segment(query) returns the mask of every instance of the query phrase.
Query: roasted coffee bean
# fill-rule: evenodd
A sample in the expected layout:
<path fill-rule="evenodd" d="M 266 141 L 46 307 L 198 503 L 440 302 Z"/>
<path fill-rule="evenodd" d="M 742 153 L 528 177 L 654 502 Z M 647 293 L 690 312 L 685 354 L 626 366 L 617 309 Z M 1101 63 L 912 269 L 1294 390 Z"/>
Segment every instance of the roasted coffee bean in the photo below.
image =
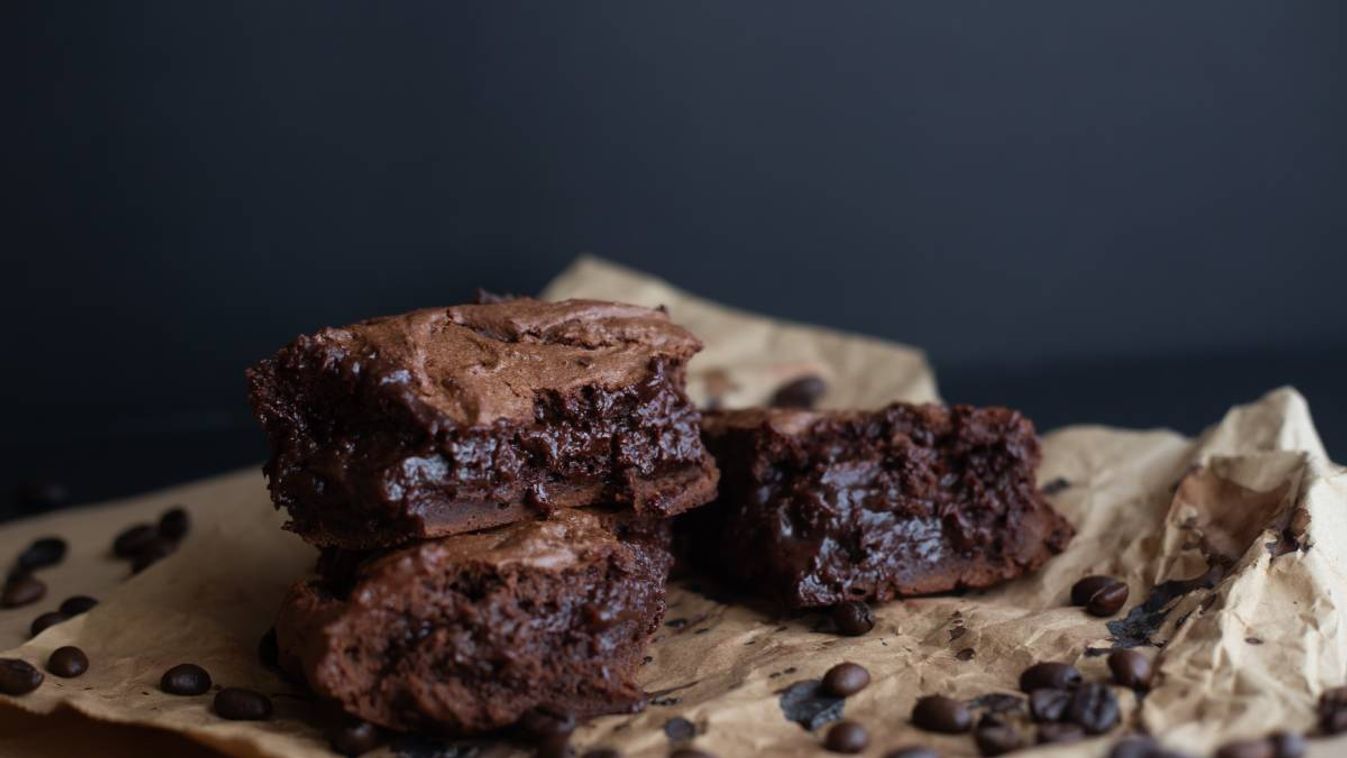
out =
<path fill-rule="evenodd" d="M 139 573 L 155 563 L 173 553 L 177 548 L 178 543 L 163 537 L 155 537 L 136 554 L 132 560 L 132 573 Z"/>
<path fill-rule="evenodd" d="M 28 662 L 19 659 L 9 658 L 0 658 L 0 693 L 16 696 L 26 694 L 36 689 L 44 679 L 44 675 Z"/>
<path fill-rule="evenodd" d="M 18 568 L 24 571 L 31 571 L 58 564 L 63 560 L 67 551 L 67 543 L 59 537 L 44 537 L 35 541 L 24 550 L 18 557 L 16 564 Z"/>
<path fill-rule="evenodd" d="M 64 646 L 58 648 L 49 656 L 46 667 L 48 672 L 63 678 L 71 678 L 79 676 L 87 671 L 89 664 L 88 658 L 80 648 L 72 646 Z"/>
<path fill-rule="evenodd" d="M 227 687 L 216 693 L 213 703 L 213 710 L 220 717 L 231 720 L 253 721 L 270 719 L 272 712 L 272 703 L 266 695 L 252 690 L 234 687 Z"/>
<path fill-rule="evenodd" d="M 96 606 L 98 601 L 91 597 L 78 595 L 69 597 L 60 604 L 59 611 L 69 616 L 76 616 L 86 612 Z"/>
<path fill-rule="evenodd" d="M 859 601 L 847 601 L 834 606 L 831 613 L 832 619 L 839 633 L 846 636 L 863 636 L 873 629 L 875 622 L 870 608 L 866 603 Z"/>
<path fill-rule="evenodd" d="M 622 758 L 621 752 L 614 748 L 601 747 L 590 749 L 583 754 L 582 758 Z"/>
<path fill-rule="evenodd" d="M 1079 725 L 1068 723 L 1044 723 L 1039 725 L 1036 735 L 1037 744 L 1069 743 L 1079 741 L 1085 737 L 1085 732 Z"/>
<path fill-rule="evenodd" d="M 1267 739 L 1252 739 L 1227 743 L 1218 749 L 1215 754 L 1215 758 L 1274 758 L 1275 750 L 1271 741 Z"/>
<path fill-rule="evenodd" d="M 577 723 L 573 715 L 560 709 L 549 706 L 541 705 L 530 709 L 521 716 L 518 722 L 518 727 L 526 734 L 536 740 L 564 734 L 569 735 L 575 730 Z"/>
<path fill-rule="evenodd" d="M 45 596 L 47 587 L 42 581 L 32 576 L 20 575 L 6 582 L 0 596 L 0 607 L 7 608 L 15 608 L 31 604 L 40 600 Z"/>
<path fill-rule="evenodd" d="M 827 382 L 820 377 L 815 375 L 810 375 L 789 382 L 779 387 L 774 393 L 769 404 L 773 407 L 789 408 L 812 409 L 818 401 L 827 392 Z"/>
<path fill-rule="evenodd" d="M 138 524 L 127 528 L 116 536 L 113 543 L 113 552 L 117 557 L 127 559 L 133 558 L 148 546 L 158 535 L 158 530 L 153 526 L 146 524 Z"/>
<path fill-rule="evenodd" d="M 1083 680 L 1079 671 L 1073 665 L 1057 662 L 1042 662 L 1033 665 L 1023 671 L 1019 681 L 1020 689 L 1025 692 L 1031 692 L 1036 689 L 1048 688 L 1053 689 L 1073 689 L 1079 686 Z"/>
<path fill-rule="evenodd" d="M 844 662 L 836 665 L 827 671 L 822 680 L 823 689 L 828 693 L 840 697 L 847 697 L 856 693 L 867 687 L 871 680 L 870 674 L 866 668 L 858 664 L 850 662 Z"/>
<path fill-rule="evenodd" d="M 260 639 L 258 645 L 258 653 L 259 661 L 265 666 L 272 668 L 278 668 L 279 653 L 275 627 L 273 625 Z"/>
<path fill-rule="evenodd" d="M 912 721 L 917 727 L 929 731 L 951 734 L 965 733 L 972 727 L 972 714 L 962 701 L 940 695 L 929 695 L 921 698 L 916 702 L 912 714 Z"/>
<path fill-rule="evenodd" d="M 348 720 L 328 731 L 329 744 L 334 752 L 352 758 L 374 750 L 379 747 L 382 742 L 382 734 L 376 725 L 363 721 Z"/>
<path fill-rule="evenodd" d="M 1029 704 L 1031 718 L 1037 722 L 1054 722 L 1061 721 L 1065 714 L 1072 698 L 1070 691 L 1050 688 L 1041 688 L 1030 691 Z"/>
<path fill-rule="evenodd" d="M 1119 721 L 1120 709 L 1116 698 L 1108 686 L 1094 683 L 1082 686 L 1074 691 L 1067 713 L 1068 720 L 1081 726 L 1088 734 L 1095 735 L 1102 734 L 1113 728 Z"/>
<path fill-rule="evenodd" d="M 1086 606 L 1097 591 L 1111 585 L 1118 584 L 1118 580 L 1110 576 L 1096 575 L 1090 575 L 1076 582 L 1072 587 L 1070 593 L 1070 601 L 1072 606 Z"/>
<path fill-rule="evenodd" d="M 1268 737 L 1274 748 L 1275 758 L 1302 758 L 1307 751 L 1307 744 L 1305 739 L 1301 734 L 1292 732 L 1277 732 Z"/>
<path fill-rule="evenodd" d="M 175 507 L 162 514 L 158 523 L 158 532 L 162 536 L 175 541 L 179 541 L 188 533 L 190 526 L 190 519 L 186 510 L 181 507 Z"/>
<path fill-rule="evenodd" d="M 1136 650 L 1117 650 L 1108 656 L 1107 663 L 1111 671 L 1114 682 L 1121 686 L 1139 690 L 1149 689 L 1153 675 L 1152 664 L 1148 657 Z"/>
<path fill-rule="evenodd" d="M 197 665 L 189 663 L 183 663 L 175 666 L 167 670 L 161 678 L 160 685 L 161 690 L 169 694 L 180 695 L 200 695 L 211 689 L 212 681 L 207 671 Z"/>
<path fill-rule="evenodd" d="M 922 746 L 911 746 L 896 749 L 884 754 L 884 758 L 939 758 L 938 754 L 933 749 Z"/>
<path fill-rule="evenodd" d="M 1129 589 L 1127 585 L 1122 583 L 1117 583 L 1105 587 L 1097 591 L 1090 599 L 1086 605 L 1087 612 L 1098 617 L 1109 617 L 1118 613 L 1125 604 L 1129 594 Z"/>
<path fill-rule="evenodd" d="M 37 637 L 41 632 L 52 626 L 67 620 L 67 616 L 59 611 L 51 611 L 40 615 L 33 620 L 30 625 L 30 637 Z"/>
<path fill-rule="evenodd" d="M 1335 735 L 1347 731 L 1347 687 L 1338 687 L 1323 691 L 1318 706 L 1320 730 L 1327 735 Z"/>
<path fill-rule="evenodd" d="M 826 749 L 832 752 L 848 754 L 853 754 L 863 752 L 869 744 L 869 735 L 864 726 L 854 721 L 844 720 L 832 725 L 827 732 L 824 744 Z"/>
<path fill-rule="evenodd" d="M 1109 754 L 1109 758 L 1153 758 L 1159 749 L 1156 744 L 1151 738 L 1142 736 L 1134 736 L 1125 738 L 1114 745 Z"/>
<path fill-rule="evenodd" d="M 716 758 L 715 754 L 695 748 L 687 747 L 683 747 L 675 750 L 670 754 L 670 758 Z"/>
<path fill-rule="evenodd" d="M 979 727 L 974 733 L 974 739 L 981 755 L 986 756 L 999 756 L 1017 750 L 1023 746 L 1023 739 L 1016 729 L 1008 725 L 991 725 L 984 727 Z"/>

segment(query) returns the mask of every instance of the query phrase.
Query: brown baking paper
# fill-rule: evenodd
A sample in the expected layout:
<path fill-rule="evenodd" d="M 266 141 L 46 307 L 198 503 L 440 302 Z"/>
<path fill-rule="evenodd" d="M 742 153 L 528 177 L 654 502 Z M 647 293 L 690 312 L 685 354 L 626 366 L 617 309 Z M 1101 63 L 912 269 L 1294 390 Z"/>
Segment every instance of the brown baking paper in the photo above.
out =
<path fill-rule="evenodd" d="M 907 721 L 914 700 L 927 692 L 966 698 L 1014 692 L 1019 671 L 1036 660 L 1074 661 L 1093 680 L 1107 677 L 1103 658 L 1086 652 L 1108 649 L 1116 637 L 1138 643 L 1159 662 L 1158 684 L 1144 700 L 1119 690 L 1127 724 L 1108 736 L 1037 752 L 1055 756 L 1102 756 L 1123 729 L 1143 727 L 1172 745 L 1200 754 L 1229 739 L 1283 729 L 1312 730 L 1317 695 L 1347 678 L 1347 632 L 1340 609 L 1347 587 L 1347 477 L 1326 458 L 1302 397 L 1287 388 L 1235 409 L 1195 441 L 1171 432 L 1072 427 L 1045 435 L 1040 483 L 1054 482 L 1050 499 L 1079 530 L 1069 549 L 1036 574 L 993 591 L 892 603 L 876 609 L 877 627 L 863 638 L 836 637 L 817 613 L 777 617 L 755 608 L 718 602 L 711 587 L 685 577 L 671 586 L 669 611 L 641 675 L 652 701 L 640 715 L 600 718 L 576 732 L 577 747 L 610 746 L 634 756 L 663 756 L 675 745 L 691 744 L 723 756 L 818 754 L 824 729 L 811 732 L 784 717 L 781 692 L 847 659 L 867 666 L 874 682 L 841 706 L 845 716 L 870 728 L 872 757 L 903 744 L 929 744 L 948 756 L 976 755 L 971 738 L 918 733 Z M 315 552 L 281 527 L 257 470 L 250 470 L 104 506 L 85 508 L 7 525 L 0 532 L 0 555 L 13 555 L 34 538 L 54 533 L 71 544 L 66 562 L 38 574 L 51 588 L 44 602 L 0 613 L 0 647 L 39 666 L 58 645 L 76 644 L 88 652 L 92 668 L 80 679 L 49 678 L 32 694 L 0 701 L 0 756 L 195 754 L 250 756 L 329 756 L 321 731 L 329 714 L 259 663 L 256 649 L 286 587 L 311 568 Z M 547 297 L 586 296 L 664 305 L 708 345 L 689 371 L 693 394 L 731 406 L 762 402 L 782 380 L 818 373 L 830 382 L 824 405 L 874 407 L 893 399 L 934 400 L 935 382 L 920 353 L 884 342 L 754 317 L 692 298 L 658 281 L 588 258 L 561 275 L 546 292 Z M 205 665 L 218 685 L 251 687 L 273 695 L 277 715 L 265 723 L 227 722 L 210 713 L 210 696 L 174 698 L 157 690 L 161 672 L 180 661 Z M 179 552 L 136 576 L 107 553 L 113 535 L 134 522 L 152 520 L 175 503 L 190 509 L 195 526 Z M 1090 572 L 1125 578 L 1132 594 L 1116 628 L 1064 604 L 1071 583 Z M 73 593 L 101 597 L 99 607 L 25 642 L 30 619 Z M 381 753 L 412 756 L 466 755 L 432 741 L 403 739 Z M 1315 740 L 1312 756 L 1347 753 L 1347 740 Z M 517 746 L 478 744 L 479 755 L 510 754 Z"/>

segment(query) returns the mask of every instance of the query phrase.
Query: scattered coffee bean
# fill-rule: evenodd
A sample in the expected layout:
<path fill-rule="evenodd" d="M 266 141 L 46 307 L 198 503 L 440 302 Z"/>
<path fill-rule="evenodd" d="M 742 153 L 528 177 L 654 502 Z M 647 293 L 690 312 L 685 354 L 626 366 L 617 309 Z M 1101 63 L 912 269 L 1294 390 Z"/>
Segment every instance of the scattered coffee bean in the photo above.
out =
<path fill-rule="evenodd" d="M 1267 739 L 1253 739 L 1228 743 L 1219 748 L 1215 754 L 1215 758 L 1274 758 L 1275 752 L 1272 742 Z"/>
<path fill-rule="evenodd" d="M 1151 738 L 1143 736 L 1132 736 L 1124 739 L 1115 744 L 1109 754 L 1109 758 L 1157 758 L 1158 747 Z"/>
<path fill-rule="evenodd" d="M 1072 665 L 1059 662 L 1042 662 L 1033 665 L 1023 671 L 1020 677 L 1019 683 L 1021 691 L 1030 692 L 1036 689 L 1048 688 L 1053 689 L 1073 689 L 1081 685 L 1083 680 L 1079 671 Z"/>
<path fill-rule="evenodd" d="M 1072 698 L 1070 691 L 1050 688 L 1041 688 L 1030 691 L 1029 705 L 1031 718 L 1037 722 L 1057 722 L 1062 720 L 1066 712 Z"/>
<path fill-rule="evenodd" d="M 815 375 L 810 375 L 789 382 L 779 387 L 774 393 L 769 403 L 773 407 L 789 408 L 812 409 L 818 401 L 827 392 L 827 382 L 820 377 Z"/>
<path fill-rule="evenodd" d="M 1083 727 L 1088 734 L 1095 735 L 1102 734 L 1113 728 L 1119 722 L 1120 710 L 1116 697 L 1108 686 L 1096 683 L 1090 683 L 1075 690 L 1067 711 L 1067 719 Z"/>
<path fill-rule="evenodd" d="M 0 658 L 0 693 L 14 696 L 26 694 L 36 689 L 44 679 L 44 675 L 33 666 L 25 661 L 12 658 Z"/>
<path fill-rule="evenodd" d="M 278 668 L 279 653 L 275 627 L 273 625 L 260 639 L 258 645 L 258 656 L 261 663 L 270 668 Z"/>
<path fill-rule="evenodd" d="M 138 573 L 171 554 L 177 549 L 178 543 L 163 537 L 155 537 L 133 557 L 131 566 L 133 574 Z"/>
<path fill-rule="evenodd" d="M 1117 583 L 1102 588 L 1094 594 L 1086 605 L 1086 611 L 1092 615 L 1099 617 L 1109 617 L 1118 613 L 1125 604 L 1129 594 L 1129 589 L 1127 585 L 1122 583 Z"/>
<path fill-rule="evenodd" d="M 59 611 L 51 611 L 40 615 L 33 620 L 30 626 L 30 636 L 35 637 L 48 628 L 69 619 L 67 616 Z"/>
<path fill-rule="evenodd" d="M 850 662 L 844 662 L 834 666 L 827 671 L 822 681 L 823 689 L 830 694 L 840 697 L 848 697 L 864 689 L 871 681 L 870 674 L 866 668 L 858 664 Z"/>
<path fill-rule="evenodd" d="M 31 604 L 43 598 L 47 589 L 45 583 L 34 577 L 26 575 L 20 575 L 6 582 L 0 596 L 0 607 L 7 608 L 15 608 Z"/>
<path fill-rule="evenodd" d="M 61 563 L 67 551 L 67 543 L 59 537 L 44 537 L 35 541 L 20 554 L 16 562 L 17 567 L 24 571 L 31 571 Z"/>
<path fill-rule="evenodd" d="M 1323 691 L 1318 706 L 1320 730 L 1325 734 L 1334 735 L 1347 732 L 1347 687 L 1340 687 Z"/>
<path fill-rule="evenodd" d="M 207 671 L 197 665 L 189 663 L 183 663 L 175 666 L 167 670 L 161 678 L 160 685 L 161 690 L 169 694 L 178 695 L 200 695 L 211 689 L 212 681 Z"/>
<path fill-rule="evenodd" d="M 921 698 L 916 702 L 912 714 L 912 721 L 917 727 L 929 731 L 951 734 L 965 733 L 972 727 L 972 714 L 962 701 L 940 695 L 929 695 Z"/>
<path fill-rule="evenodd" d="M 329 730 L 327 735 L 333 751 L 349 758 L 353 758 L 378 748 L 382 742 L 382 734 L 376 725 L 363 721 L 348 720 L 343 723 Z"/>
<path fill-rule="evenodd" d="M 1042 744 L 1071 743 L 1085 738 L 1085 732 L 1079 725 L 1068 723 L 1045 723 L 1038 726 L 1036 737 L 1037 743 Z"/>
<path fill-rule="evenodd" d="M 575 730 L 577 723 L 573 715 L 558 708 L 544 705 L 540 705 L 529 709 L 519 719 L 518 726 L 525 734 L 534 739 L 538 740 L 559 735 L 569 735 Z"/>
<path fill-rule="evenodd" d="M 1119 583 L 1117 579 L 1109 576 L 1097 575 L 1090 575 L 1076 582 L 1072 587 L 1070 593 L 1070 603 L 1074 606 L 1084 606 L 1088 604 L 1091 597 L 1100 590 L 1108 586 Z"/>
<path fill-rule="evenodd" d="M 186 510 L 179 506 L 166 511 L 161 517 L 158 523 L 158 531 L 160 535 L 175 541 L 179 541 L 188 533 L 190 526 L 190 519 Z"/>
<path fill-rule="evenodd" d="M 974 740 L 982 756 L 998 756 L 1017 750 L 1023 746 L 1023 740 L 1018 731 L 1009 725 L 1000 724 L 980 727 L 974 732 Z"/>
<path fill-rule="evenodd" d="M 670 754 L 670 758 L 717 758 L 714 754 L 707 751 L 689 747 L 683 747 L 675 750 Z"/>
<path fill-rule="evenodd" d="M 86 612 L 96 606 L 98 601 L 91 597 L 78 595 L 69 597 L 60 604 L 59 611 L 69 616 L 75 616 Z"/>
<path fill-rule="evenodd" d="M 257 721 L 270 719 L 273 710 L 271 701 L 266 695 L 252 690 L 234 687 L 226 687 L 216 693 L 213 703 L 213 710 L 220 717 L 231 720 Z"/>
<path fill-rule="evenodd" d="M 1305 738 L 1300 733 L 1288 732 L 1278 732 L 1271 735 L 1269 739 L 1274 748 L 1275 758 L 1303 758 L 1308 749 Z"/>
<path fill-rule="evenodd" d="M 583 754 L 582 758 L 622 758 L 621 752 L 613 748 L 600 747 L 590 749 Z"/>
<path fill-rule="evenodd" d="M 63 678 L 71 678 L 79 676 L 87 671 L 89 663 L 87 656 L 80 648 L 72 646 L 63 646 L 58 648 L 49 656 L 46 667 L 48 672 Z"/>
<path fill-rule="evenodd" d="M 1112 674 L 1114 682 L 1121 686 L 1137 690 L 1144 690 L 1149 689 L 1153 674 L 1152 664 L 1148 657 L 1136 650 L 1118 650 L 1108 656 L 1107 662 Z"/>
<path fill-rule="evenodd" d="M 138 524 L 125 529 L 115 537 L 113 544 L 113 552 L 116 557 L 127 559 L 132 559 L 148 546 L 158 535 L 158 530 L 153 526 L 146 524 Z"/>
<path fill-rule="evenodd" d="M 863 636 L 873 629 L 875 622 L 870 608 L 866 603 L 859 601 L 847 601 L 834 606 L 831 613 L 832 619 L 839 633 L 846 636 Z"/>
<path fill-rule="evenodd" d="M 865 750 L 869 743 L 868 731 L 859 723 L 847 720 L 843 720 L 836 723 L 829 728 L 825 738 L 825 746 L 827 750 L 838 753 L 851 754 L 859 753 Z"/>
<path fill-rule="evenodd" d="M 883 758 L 939 758 L 938 754 L 932 749 L 924 746 L 910 746 L 896 749 L 886 753 Z"/>

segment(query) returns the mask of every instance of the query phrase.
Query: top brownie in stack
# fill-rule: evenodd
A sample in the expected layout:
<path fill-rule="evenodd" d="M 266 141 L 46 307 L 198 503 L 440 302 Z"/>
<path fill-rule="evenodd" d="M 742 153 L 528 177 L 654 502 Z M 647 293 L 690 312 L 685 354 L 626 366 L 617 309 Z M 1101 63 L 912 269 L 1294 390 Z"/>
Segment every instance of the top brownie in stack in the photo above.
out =
<path fill-rule="evenodd" d="M 826 606 L 849 600 L 888 600 L 896 597 L 989 586 L 1034 569 L 1063 549 L 1074 530 L 1050 507 L 1035 486 L 1035 468 L 1041 456 L 1032 424 L 1017 412 L 1002 408 L 897 404 L 872 412 L 813 412 L 785 409 L 758 409 L 707 414 L 703 435 L 721 470 L 720 496 L 714 504 L 679 519 L 680 541 L 695 562 L 743 588 L 790 608 Z"/>
<path fill-rule="evenodd" d="M 684 393 L 685 362 L 702 347 L 694 336 L 671 322 L 662 310 L 579 299 L 556 303 L 519 299 L 416 311 L 304 335 L 248 371 L 251 402 L 270 439 L 272 456 L 265 467 L 274 503 L 288 510 L 290 528 L 315 545 L 366 550 L 487 528 L 559 509 L 599 504 L 626 504 L 638 513 L 667 518 L 713 499 L 718 473 L 699 436 L 699 414 Z"/>

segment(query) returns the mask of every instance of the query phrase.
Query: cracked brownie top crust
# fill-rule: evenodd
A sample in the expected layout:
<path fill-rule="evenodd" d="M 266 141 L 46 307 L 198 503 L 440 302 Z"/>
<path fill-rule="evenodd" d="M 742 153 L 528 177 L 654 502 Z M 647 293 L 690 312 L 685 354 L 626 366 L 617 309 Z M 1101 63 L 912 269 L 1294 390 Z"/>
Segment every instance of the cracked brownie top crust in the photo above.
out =
<path fill-rule="evenodd" d="M 564 508 L 607 502 L 627 503 L 638 511 L 668 516 L 702 504 L 714 497 L 716 471 L 699 438 L 699 415 L 684 393 L 685 363 L 702 345 L 659 310 L 582 299 L 551 303 L 520 297 L 499 302 L 421 310 L 303 336 L 248 371 L 250 400 L 271 441 L 272 456 L 265 468 L 275 504 L 289 511 L 289 527 L 315 544 L 365 550 L 493 526 Z"/>

